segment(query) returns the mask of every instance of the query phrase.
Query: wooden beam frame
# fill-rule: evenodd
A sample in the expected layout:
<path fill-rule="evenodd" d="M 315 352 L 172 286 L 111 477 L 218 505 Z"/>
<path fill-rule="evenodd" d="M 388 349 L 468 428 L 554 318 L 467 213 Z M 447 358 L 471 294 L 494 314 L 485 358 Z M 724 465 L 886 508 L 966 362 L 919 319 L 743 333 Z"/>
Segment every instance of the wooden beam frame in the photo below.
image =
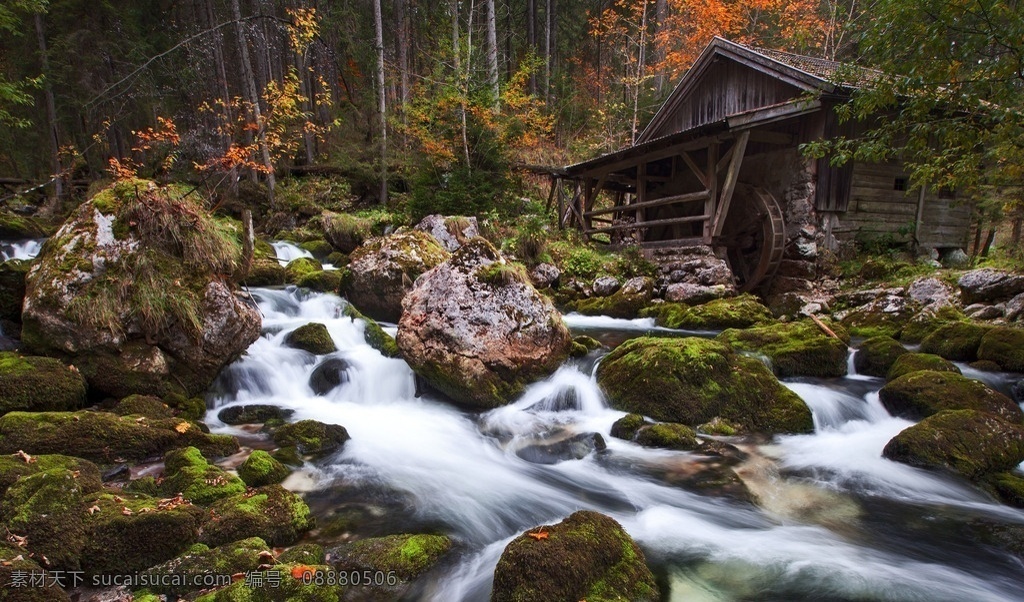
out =
<path fill-rule="evenodd" d="M 740 169 L 750 135 L 750 130 L 745 130 L 739 136 L 732 150 L 732 156 L 722 189 L 721 195 L 715 215 L 712 231 L 712 237 L 721 235 L 724 224 L 738 179 Z"/>

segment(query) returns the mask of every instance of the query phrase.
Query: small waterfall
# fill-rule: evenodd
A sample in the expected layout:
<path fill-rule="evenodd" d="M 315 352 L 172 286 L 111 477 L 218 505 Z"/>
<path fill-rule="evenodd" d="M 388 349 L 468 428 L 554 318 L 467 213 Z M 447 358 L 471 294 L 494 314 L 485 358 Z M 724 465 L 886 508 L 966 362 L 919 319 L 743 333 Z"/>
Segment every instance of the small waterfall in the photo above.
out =
<path fill-rule="evenodd" d="M 296 259 L 303 257 L 313 258 L 312 253 L 301 248 L 293 243 L 285 241 L 278 241 L 270 243 L 274 249 L 278 260 L 281 265 L 285 266 L 290 262 Z"/>
<path fill-rule="evenodd" d="M 31 239 L 22 241 L 0 242 L 0 260 L 5 261 L 12 259 L 25 260 L 30 260 L 35 258 L 41 250 L 42 244 L 46 239 Z"/>

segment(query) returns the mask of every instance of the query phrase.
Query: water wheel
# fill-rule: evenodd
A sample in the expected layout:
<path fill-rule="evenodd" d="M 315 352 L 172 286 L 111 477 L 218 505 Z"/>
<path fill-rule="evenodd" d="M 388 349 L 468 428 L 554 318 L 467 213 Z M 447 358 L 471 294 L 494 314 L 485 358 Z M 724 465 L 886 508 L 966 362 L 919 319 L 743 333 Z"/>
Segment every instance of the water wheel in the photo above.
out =
<path fill-rule="evenodd" d="M 774 275 L 782 259 L 785 241 L 784 221 L 780 206 L 773 196 L 762 188 L 738 184 L 720 238 L 716 240 L 716 246 L 724 247 L 727 259 L 736 278 L 738 289 L 742 292 L 750 291 Z"/>

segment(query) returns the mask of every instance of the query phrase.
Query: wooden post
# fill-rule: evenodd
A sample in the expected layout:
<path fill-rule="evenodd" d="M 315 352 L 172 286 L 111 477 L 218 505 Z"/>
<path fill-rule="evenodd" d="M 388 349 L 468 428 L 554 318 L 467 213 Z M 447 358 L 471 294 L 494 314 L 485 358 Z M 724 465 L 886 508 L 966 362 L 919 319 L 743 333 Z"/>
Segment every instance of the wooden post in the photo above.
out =
<path fill-rule="evenodd" d="M 732 156 L 723 186 L 720 200 L 715 215 L 712 236 L 716 237 L 721 234 L 738 178 L 739 172 L 745 152 L 746 147 L 750 134 L 750 130 L 745 130 L 738 137 L 732 150 Z"/>
<path fill-rule="evenodd" d="M 708 200 L 705 203 L 705 210 L 704 215 L 708 216 L 704 223 L 703 236 L 705 240 L 705 244 L 710 244 L 712 237 L 712 220 L 717 206 L 718 196 L 718 178 L 716 169 L 719 151 L 719 146 L 717 142 L 713 142 L 708 146 L 707 153 L 707 171 L 705 172 L 706 186 L 709 192 Z"/>
<path fill-rule="evenodd" d="M 644 203 L 647 199 L 647 165 L 646 161 L 642 161 L 637 168 L 637 194 L 636 199 L 637 203 Z M 639 224 L 644 221 L 644 209 L 637 209 L 634 214 L 635 223 Z M 642 242 L 645 237 L 644 233 L 639 227 L 635 230 L 636 238 L 636 242 Z"/>

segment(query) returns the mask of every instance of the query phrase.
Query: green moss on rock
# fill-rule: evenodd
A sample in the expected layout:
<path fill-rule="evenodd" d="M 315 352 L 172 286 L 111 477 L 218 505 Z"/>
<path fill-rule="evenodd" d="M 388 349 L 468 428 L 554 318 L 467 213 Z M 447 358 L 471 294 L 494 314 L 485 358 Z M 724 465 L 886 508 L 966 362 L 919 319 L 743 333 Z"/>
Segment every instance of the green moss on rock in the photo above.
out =
<path fill-rule="evenodd" d="M 164 456 L 165 474 L 161 487 L 165 495 L 173 496 L 180 493 L 187 500 L 199 505 L 209 505 L 216 501 L 245 491 L 245 483 L 239 478 L 209 463 L 199 450 L 194 446 L 170 451 Z"/>
<path fill-rule="evenodd" d="M 386 333 L 375 320 L 364 315 L 351 304 L 346 304 L 342 314 L 354 320 L 360 320 L 364 322 L 364 337 L 367 343 L 386 357 L 394 358 L 401 357 L 401 354 L 394 337 Z"/>
<path fill-rule="evenodd" d="M 950 470 L 971 479 L 979 479 L 988 474 L 1007 472 L 1024 461 L 1024 426 L 1006 421 L 993 414 L 964 409 L 939 412 L 904 430 L 886 444 L 882 455 L 888 459 L 923 468 Z"/>
<path fill-rule="evenodd" d="M 278 557 L 279 562 L 287 564 L 321 565 L 325 563 L 326 555 L 324 548 L 318 544 L 308 543 L 294 546 L 281 553 Z"/>
<path fill-rule="evenodd" d="M 697 448 L 699 444 L 693 429 L 685 425 L 674 423 L 659 423 L 641 427 L 637 432 L 635 438 L 636 443 L 646 447 L 660 448 L 676 450 L 692 450 Z"/>
<path fill-rule="evenodd" d="M 324 324 L 312 322 L 295 329 L 285 337 L 285 344 L 293 348 L 304 350 L 315 355 L 323 355 L 334 352 L 337 348 L 329 332 Z"/>
<path fill-rule="evenodd" d="M 782 385 L 760 361 L 737 354 L 727 345 L 719 341 L 700 338 L 663 338 L 641 337 L 626 342 L 605 357 L 598 369 L 598 382 L 616 409 L 646 415 L 661 421 L 697 425 L 719 416 L 741 425 L 748 430 L 764 432 L 810 432 L 813 428 L 810 411 L 797 395 Z"/>
<path fill-rule="evenodd" d="M 348 590 L 344 587 L 326 584 L 326 574 L 334 568 L 326 565 L 280 564 L 266 570 L 250 573 L 249 579 L 242 579 L 225 588 L 196 597 L 196 602 L 339 602 L 357 599 L 345 594 Z M 318 573 L 322 575 L 324 584 L 318 586 L 315 580 Z M 292 571 L 299 575 L 307 574 L 306 580 L 292 577 Z"/>
<path fill-rule="evenodd" d="M 496 566 L 491 602 L 553 601 L 624 602 L 653 602 L 659 599 L 659 589 L 647 565 L 643 553 L 615 520 L 592 511 L 579 511 L 557 524 L 544 526 L 521 535 L 507 545 Z M 530 538 L 530 532 L 545 532 L 548 536 L 542 539 Z"/>
<path fill-rule="evenodd" d="M 291 472 L 287 467 L 272 457 L 268 452 L 261 450 L 255 450 L 237 469 L 239 475 L 246 485 L 253 487 L 281 483 Z"/>
<path fill-rule="evenodd" d="M 269 485 L 220 500 L 209 508 L 210 519 L 204 524 L 201 542 L 214 546 L 250 537 L 259 537 L 272 546 L 287 546 L 295 543 L 301 534 L 313 528 L 314 522 L 307 505 L 300 497 L 278 485 Z"/>
<path fill-rule="evenodd" d="M 437 563 L 439 559 L 451 549 L 452 543 L 449 537 L 441 535 L 417 534 L 404 534 L 358 540 L 338 550 L 335 565 L 340 570 L 350 570 L 393 571 L 400 581 L 408 581 L 414 579 Z"/>
<path fill-rule="evenodd" d="M 202 583 L 203 575 L 233 575 L 257 570 L 263 564 L 272 558 L 269 547 L 262 539 L 254 537 L 233 542 L 211 549 L 201 545 L 195 546 L 180 556 L 151 568 L 141 573 L 155 583 L 147 590 L 160 594 L 171 596 L 186 596 L 205 588 L 193 583 Z M 163 577 L 172 575 L 190 577 L 188 579 Z"/>
<path fill-rule="evenodd" d="M 868 308 L 855 310 L 847 314 L 841 321 L 842 326 L 852 335 L 866 338 L 885 337 L 898 337 L 904 328 L 913 316 L 910 311 L 890 312 L 882 311 L 879 307 L 869 306 Z"/>
<path fill-rule="evenodd" d="M 83 406 L 86 398 L 86 381 L 76 369 L 69 368 L 56 359 L 45 357 L 24 356 L 11 352 L 2 352 L 0 356 L 0 414 L 15 411 L 52 411 L 73 410 Z"/>
<path fill-rule="evenodd" d="M 900 356 L 909 353 L 905 347 L 894 339 L 888 336 L 881 336 L 867 339 L 858 346 L 854 359 L 854 365 L 857 373 L 872 376 L 883 377 L 887 375 L 892 366 Z"/>
<path fill-rule="evenodd" d="M 4 238 L 17 239 L 40 238 L 47 235 L 46 228 L 39 222 L 32 218 L 19 215 L 6 211 L 0 211 L 0 237 Z"/>
<path fill-rule="evenodd" d="M 172 417 L 174 413 L 172 409 L 160 399 L 152 396 L 132 395 L 123 399 L 114 407 L 113 412 L 121 416 L 126 416 L 130 415 L 143 416 L 153 419 L 160 419 Z"/>
<path fill-rule="evenodd" d="M 324 258 L 335 250 L 333 246 L 327 241 L 323 239 L 315 239 L 313 240 L 305 241 L 299 244 L 300 248 L 309 252 L 317 258 Z"/>
<path fill-rule="evenodd" d="M 73 471 L 66 468 L 54 468 L 21 477 L 7 489 L 0 506 L 0 516 L 10 532 L 28 538 L 26 544 L 33 553 L 48 558 L 51 566 L 66 569 L 78 569 L 80 553 L 86 541 L 85 512 L 86 481 L 79 479 Z"/>
<path fill-rule="evenodd" d="M 277 286 L 286 284 L 289 280 L 289 275 L 287 271 L 277 260 L 272 258 L 266 259 L 261 259 L 257 258 L 251 265 L 245 279 L 245 283 L 250 286 Z"/>
<path fill-rule="evenodd" d="M 899 339 L 906 344 L 919 344 L 927 336 L 943 325 L 953 322 L 966 321 L 966 317 L 961 311 L 950 305 L 946 305 L 935 310 L 926 310 L 919 313 L 906 323 L 900 333 Z"/>
<path fill-rule="evenodd" d="M 953 361 L 965 361 L 969 362 L 978 359 L 978 352 L 982 339 L 992 328 L 991 326 L 981 325 L 968 322 L 952 322 L 939 327 L 923 339 L 919 350 L 924 353 L 932 353 Z"/>
<path fill-rule="evenodd" d="M 620 290 L 611 295 L 604 297 L 594 297 L 576 300 L 566 303 L 566 308 L 584 315 L 597 316 L 609 316 L 615 318 L 632 319 L 641 315 L 643 310 L 649 306 L 651 301 L 651 293 L 647 291 L 636 293 L 631 293 Z"/>
<path fill-rule="evenodd" d="M 346 429 L 342 426 L 334 424 L 327 424 L 313 420 L 303 420 L 293 423 L 287 424 L 276 430 L 273 437 L 276 444 L 281 447 L 287 447 L 294 446 L 300 454 L 321 457 L 339 450 L 350 437 Z"/>
<path fill-rule="evenodd" d="M 988 332 L 982 337 L 978 351 L 978 359 L 990 361 L 998 365 L 1002 370 L 1020 373 L 1024 371 L 1024 329 L 1005 327 L 996 327 Z"/>
<path fill-rule="evenodd" d="M 925 370 L 940 372 L 949 372 L 961 375 L 960 369 L 953 363 L 937 355 L 922 353 L 907 353 L 899 356 L 892 365 L 886 375 L 886 379 L 890 381 L 910 373 Z"/>
<path fill-rule="evenodd" d="M 317 292 L 336 293 L 341 285 L 342 277 L 339 271 L 335 270 L 323 270 L 301 276 L 296 283 L 299 287 L 306 288 Z"/>
<path fill-rule="evenodd" d="M 309 257 L 300 257 L 289 262 L 285 268 L 289 282 L 296 283 L 304 277 L 316 273 L 323 271 L 322 266 L 319 261 Z"/>
<path fill-rule="evenodd" d="M 833 324 L 829 326 L 842 340 L 834 338 L 826 334 L 810 319 L 786 323 L 780 323 L 742 330 L 730 329 L 723 331 L 717 338 L 737 350 L 765 354 L 771 361 L 774 372 L 780 377 L 804 376 L 833 377 L 846 375 L 849 337 L 842 328 Z"/>
<path fill-rule="evenodd" d="M 718 299 L 696 306 L 692 306 L 682 303 L 664 303 L 652 306 L 640 312 L 641 317 L 655 317 L 657 325 L 669 328 L 691 330 L 714 330 L 732 328 L 749 328 L 755 326 L 768 324 L 774 321 L 771 311 L 752 295 L 743 294 L 736 297 Z"/>
<path fill-rule="evenodd" d="M 2 498 L 7 489 L 22 477 L 32 475 L 40 472 L 58 469 L 65 469 L 78 474 L 77 479 L 84 491 L 89 492 L 98 491 L 101 486 L 101 475 L 97 466 L 91 462 L 80 458 L 62 455 L 47 455 L 27 456 L 16 453 L 9 455 L 0 455 L 0 498 Z"/>
<path fill-rule="evenodd" d="M 630 441 L 633 440 L 640 428 L 651 423 L 639 414 L 632 413 L 624 416 L 613 423 L 610 430 L 610 436 Z"/>
<path fill-rule="evenodd" d="M 0 453 L 12 453 L 23 450 L 31 454 L 60 454 L 77 456 L 99 463 L 112 463 L 119 459 L 136 461 L 163 454 L 172 449 L 187 446 L 194 446 L 210 457 L 228 456 L 238 450 L 237 441 L 231 436 L 204 434 L 196 424 L 177 418 L 142 421 L 105 412 L 80 411 L 76 412 L 44 412 L 38 413 L 12 412 L 0 418 Z"/>
<path fill-rule="evenodd" d="M 321 216 L 319 222 L 325 238 L 332 247 L 343 253 L 351 253 L 372 235 L 372 224 L 369 220 L 342 213 L 324 212 Z"/>
<path fill-rule="evenodd" d="M 980 382 L 952 372 L 916 371 L 890 381 L 879 391 L 879 399 L 888 411 L 894 415 L 912 420 L 919 420 L 945 410 L 967 409 L 995 414 L 1006 420 L 1019 423 L 1024 421 L 1024 415 L 1019 406 L 1007 397 Z"/>
<path fill-rule="evenodd" d="M 11 259 L 0 264 L 0 319 L 5 319 L 17 322 L 21 322 L 21 314 L 26 291 L 25 278 L 31 266 L 29 261 Z"/>
<path fill-rule="evenodd" d="M 47 572 L 34 560 L 30 558 L 30 551 L 4 541 L 0 541 L 0 600 L 7 602 L 70 602 L 70 598 L 67 592 L 57 585 L 56 580 L 57 575 L 51 575 Z M 28 574 L 44 575 L 44 585 L 40 587 L 13 587 L 16 574 L 21 578 Z"/>

